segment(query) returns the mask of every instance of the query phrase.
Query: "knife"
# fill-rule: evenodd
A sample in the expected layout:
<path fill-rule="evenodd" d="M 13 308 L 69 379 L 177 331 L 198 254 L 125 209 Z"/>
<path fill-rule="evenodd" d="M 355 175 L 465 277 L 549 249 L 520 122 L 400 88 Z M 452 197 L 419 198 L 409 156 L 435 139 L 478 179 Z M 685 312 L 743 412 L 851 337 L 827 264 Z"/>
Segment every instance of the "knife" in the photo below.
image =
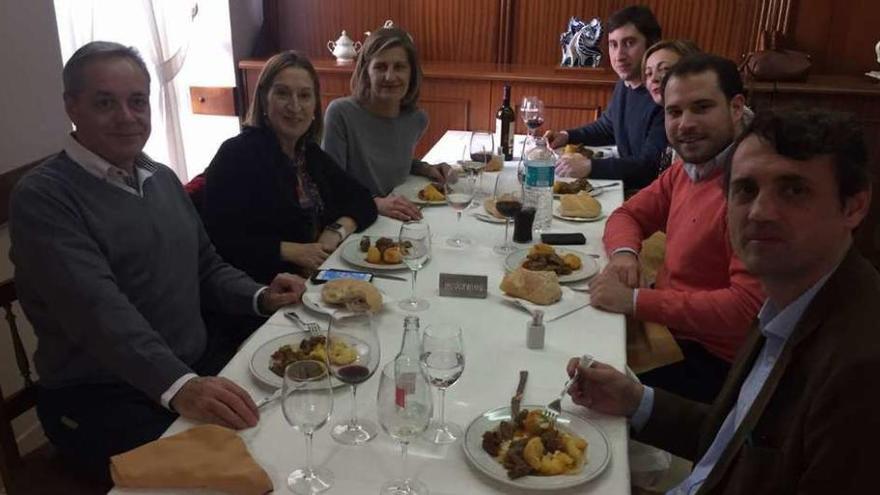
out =
<path fill-rule="evenodd" d="M 386 279 L 402 281 L 409 281 L 410 279 L 398 276 L 381 273 L 377 273 L 369 272 L 374 278 L 379 278 Z"/>

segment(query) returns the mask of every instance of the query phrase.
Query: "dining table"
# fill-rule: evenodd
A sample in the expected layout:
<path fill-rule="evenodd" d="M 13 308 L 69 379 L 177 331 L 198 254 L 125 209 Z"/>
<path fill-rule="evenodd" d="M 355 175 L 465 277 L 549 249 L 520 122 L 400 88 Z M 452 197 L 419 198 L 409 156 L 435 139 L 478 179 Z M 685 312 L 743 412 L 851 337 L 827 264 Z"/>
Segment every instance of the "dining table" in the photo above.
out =
<path fill-rule="evenodd" d="M 384 294 L 384 308 L 373 317 L 382 349 L 379 370 L 399 352 L 406 315 L 418 315 L 421 328 L 440 323 L 455 324 L 462 329 L 465 360 L 464 374 L 446 392 L 446 418 L 465 429 L 486 411 L 509 405 L 522 369 L 529 372 L 522 405 L 542 407 L 558 397 L 567 377 L 566 364 L 570 358 L 587 354 L 622 371 L 626 370 L 625 317 L 586 306 L 545 324 L 544 348 L 528 349 L 525 334 L 532 315 L 507 299 L 498 287 L 505 274 L 505 257 L 493 251 L 504 235 L 505 224 L 483 221 L 484 205 L 467 208 L 458 223 L 454 209 L 444 205 L 427 205 L 420 210 L 431 231 L 432 245 L 430 258 L 417 275 L 416 295 L 429 301 L 428 309 L 410 314 L 397 305 L 410 294 L 412 273 L 407 269 L 380 272 L 397 276 L 404 280 L 373 278 L 373 284 Z M 327 425 L 314 434 L 313 462 L 332 471 L 335 478 L 329 494 L 375 494 L 387 480 L 399 477 L 402 467 L 399 443 L 380 430 L 379 435 L 362 446 L 341 445 L 332 439 Z M 420 437 L 409 445 L 408 471 L 428 487 L 432 495 L 525 494 L 541 490 L 514 487 L 498 477 L 485 474 L 469 461 L 463 440 L 440 446 Z M 290 493 L 286 485 L 288 473 L 306 464 L 304 437 L 286 422 L 279 400 L 262 407 L 258 426 L 238 432 L 256 461 L 268 472 L 277 493 Z M 596 477 L 574 487 L 553 490 L 560 494 L 627 494 L 631 491 L 628 452 L 628 426 L 625 418 L 607 416 L 575 404 L 566 396 L 562 402 L 562 415 L 584 420 L 607 440 L 608 460 L 589 458 L 589 462 L 603 462 L 604 466 Z M 244 342 L 220 374 L 244 388 L 256 400 L 272 395 L 274 389 L 256 378 L 250 367 L 269 363 L 252 363 L 256 352 L 267 342 L 301 330 L 282 312 L 294 310 L 302 319 L 327 327 L 330 316 L 297 304 L 277 311 Z M 594 186 L 609 185 L 597 197 L 605 216 L 595 222 L 571 222 L 553 218 L 550 232 L 580 232 L 587 238 L 586 245 L 568 246 L 603 266 L 608 261 L 601 240 L 607 216 L 623 202 L 623 188 L 612 181 L 594 180 Z M 373 225 L 349 238 L 324 263 L 323 268 L 363 269 L 341 257 L 347 243 L 357 242 L 361 236 L 398 238 L 401 222 L 381 215 Z M 486 298 L 439 296 L 439 280 L 442 273 L 486 276 L 488 284 Z M 429 163 L 460 161 L 467 131 L 448 131 L 423 159 Z M 380 372 L 357 387 L 358 415 L 378 424 L 376 403 Z M 352 404 L 348 386 L 335 387 L 333 411 L 328 425 L 348 417 Z M 115 487 L 110 494 L 210 494 L 208 490 L 160 489 L 132 489 Z M 412 176 L 394 192 L 412 199 L 427 182 L 425 178 Z M 499 172 L 483 172 L 477 202 L 486 202 Z M 191 428 L 198 423 L 179 417 L 163 435 L 168 436 Z M 444 241 L 457 232 L 469 237 L 471 244 L 463 248 L 451 247 Z M 588 301 L 588 293 L 573 290 L 566 295 Z M 505 162 L 502 174 L 516 168 L 519 160 Z M 321 286 L 308 282 L 308 293 L 319 293 Z M 587 281 L 577 281 L 575 287 L 586 288 Z M 516 245 L 527 250 L 535 242 Z"/>

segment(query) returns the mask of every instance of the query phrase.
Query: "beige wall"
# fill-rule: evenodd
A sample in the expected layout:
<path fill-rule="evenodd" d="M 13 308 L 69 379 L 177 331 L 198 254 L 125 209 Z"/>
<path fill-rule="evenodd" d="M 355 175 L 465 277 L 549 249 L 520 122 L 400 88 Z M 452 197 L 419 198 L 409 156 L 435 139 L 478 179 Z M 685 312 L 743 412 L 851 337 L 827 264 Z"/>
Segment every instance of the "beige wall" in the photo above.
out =
<path fill-rule="evenodd" d="M 0 174 L 58 150 L 65 134 L 71 128 L 63 109 L 60 70 L 62 65 L 52 0 L 0 0 L 0 65 L 5 76 L 0 79 Z M 20 388 L 22 382 L 15 365 L 9 333 L 5 324 L 0 324 L 0 383 L 5 395 Z M 23 446 L 26 450 L 42 441 L 42 435 L 34 415 L 20 417 L 14 426 Z M 8 258 L 8 229 L 3 224 L 0 228 L 0 281 L 12 277 L 13 270 Z M 20 308 L 16 308 L 26 347 L 32 352 L 35 346 L 33 332 L 23 317 Z"/>

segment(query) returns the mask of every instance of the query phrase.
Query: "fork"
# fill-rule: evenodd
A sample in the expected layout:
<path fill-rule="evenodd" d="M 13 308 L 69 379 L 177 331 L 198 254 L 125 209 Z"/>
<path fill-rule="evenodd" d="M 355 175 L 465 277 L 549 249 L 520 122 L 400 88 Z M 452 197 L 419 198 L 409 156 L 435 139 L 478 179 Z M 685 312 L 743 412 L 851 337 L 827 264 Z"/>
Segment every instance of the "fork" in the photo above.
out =
<path fill-rule="evenodd" d="M 294 311 L 283 312 L 283 315 L 294 322 L 303 329 L 307 331 L 310 335 L 314 336 L 318 336 L 322 333 L 318 324 L 314 322 L 306 322 L 301 319 Z"/>
<path fill-rule="evenodd" d="M 543 417 L 551 422 L 554 425 L 558 417 L 561 413 L 561 402 L 567 392 L 572 385 L 578 379 L 581 367 L 588 368 L 593 364 L 594 358 L 588 354 L 584 354 L 579 360 L 579 364 L 574 373 L 566 382 L 558 397 L 549 403 L 542 412 Z"/>

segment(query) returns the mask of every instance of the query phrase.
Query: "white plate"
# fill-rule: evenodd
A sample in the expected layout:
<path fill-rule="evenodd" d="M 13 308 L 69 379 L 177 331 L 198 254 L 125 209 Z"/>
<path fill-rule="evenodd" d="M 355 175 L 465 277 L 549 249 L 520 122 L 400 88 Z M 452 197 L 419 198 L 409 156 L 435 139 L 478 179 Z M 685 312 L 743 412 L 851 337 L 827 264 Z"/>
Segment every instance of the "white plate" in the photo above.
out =
<path fill-rule="evenodd" d="M 489 223 L 498 224 L 504 224 L 506 221 L 506 219 L 496 217 L 490 214 L 481 212 L 476 212 L 472 215 L 479 220 Z"/>
<path fill-rule="evenodd" d="M 359 245 L 361 237 L 358 237 L 343 245 L 341 255 L 343 260 L 351 264 L 362 268 L 366 268 L 372 270 L 384 270 L 386 271 L 407 269 L 407 267 L 403 262 L 396 264 L 376 264 L 366 261 L 366 253 L 361 251 Z M 387 237 L 395 240 L 397 236 L 370 236 L 373 242 L 380 237 Z"/>
<path fill-rule="evenodd" d="M 273 388 L 280 388 L 283 384 L 283 378 L 277 375 L 268 368 L 271 361 L 271 355 L 283 345 L 288 344 L 296 346 L 304 339 L 309 337 L 308 332 L 298 332 L 296 333 L 286 334 L 272 339 L 260 346 L 254 353 L 249 364 L 250 371 L 257 380 Z M 366 347 L 360 340 L 352 339 L 344 339 L 358 351 L 359 361 L 364 356 L 370 354 L 362 349 Z M 335 388 L 346 384 L 331 375 L 331 387 Z M 315 386 L 316 388 L 318 384 L 307 384 L 306 387 Z"/>
<path fill-rule="evenodd" d="M 284 380 L 269 369 L 272 354 L 278 350 L 282 345 L 289 344 L 297 347 L 302 340 L 309 337 L 309 334 L 305 332 L 298 332 L 280 336 L 270 340 L 259 347 L 253 354 L 249 364 L 250 371 L 257 380 L 273 388 L 280 388 Z"/>
<path fill-rule="evenodd" d="M 609 188 L 604 188 L 600 189 L 595 189 L 590 191 L 589 194 L 593 197 L 595 197 L 599 196 L 604 193 L 604 191 Z M 564 194 L 555 193 L 553 194 L 554 198 L 558 199 Z"/>
<path fill-rule="evenodd" d="M 599 271 L 598 263 L 589 255 L 580 251 L 562 248 L 555 248 L 556 253 L 560 256 L 571 253 L 577 255 L 581 260 L 582 264 L 581 268 L 567 275 L 559 275 L 559 282 L 564 283 L 579 281 L 592 277 Z M 508 255 L 505 261 L 505 269 L 509 272 L 517 269 L 527 257 L 529 249 L 521 249 Z"/>
<path fill-rule="evenodd" d="M 573 487 L 589 481 L 600 475 L 609 464 L 611 455 L 609 442 L 604 432 L 597 426 L 591 422 L 563 411 L 556 422 L 560 430 L 578 435 L 587 441 L 587 461 L 580 471 L 572 474 L 552 476 L 526 476 L 513 480 L 509 478 L 505 469 L 499 462 L 482 449 L 482 437 L 485 432 L 496 428 L 502 420 L 510 420 L 510 408 L 506 406 L 485 412 L 470 423 L 466 431 L 463 446 L 467 459 L 479 470 L 490 477 L 508 485 L 530 490 L 552 490 Z M 539 409 L 544 406 L 524 405 L 524 409 Z"/>
<path fill-rule="evenodd" d="M 316 312 L 331 316 L 336 319 L 346 318 L 355 315 L 357 313 L 338 306 L 330 305 L 322 301 L 320 289 L 315 291 L 307 291 L 302 296 L 302 302 L 305 307 Z M 389 302 L 388 298 L 383 292 L 379 291 L 382 296 L 383 304 Z"/>
<path fill-rule="evenodd" d="M 567 221 L 583 223 L 600 221 L 606 217 L 605 213 L 601 212 L 598 216 L 589 218 L 581 217 L 577 217 L 565 216 L 560 213 L 561 205 L 559 204 L 554 204 L 553 211 L 552 213 L 554 217 Z"/>

